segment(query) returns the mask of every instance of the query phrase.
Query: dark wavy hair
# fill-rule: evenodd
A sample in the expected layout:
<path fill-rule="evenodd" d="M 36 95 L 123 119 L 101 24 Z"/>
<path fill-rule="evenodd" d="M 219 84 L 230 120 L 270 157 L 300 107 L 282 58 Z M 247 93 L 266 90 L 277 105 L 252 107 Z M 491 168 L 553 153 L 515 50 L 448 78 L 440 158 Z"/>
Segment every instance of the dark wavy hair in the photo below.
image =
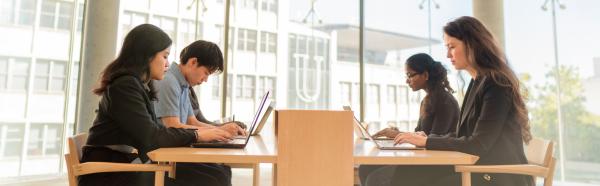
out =
<path fill-rule="evenodd" d="M 138 78 L 144 82 L 148 82 L 149 90 L 151 99 L 156 99 L 156 92 L 150 79 L 150 68 L 149 64 L 157 53 L 171 46 L 172 41 L 164 31 L 154 25 L 148 24 L 142 24 L 132 29 L 126 36 L 121 49 L 117 58 L 108 65 L 102 72 L 100 80 L 100 86 L 92 91 L 97 95 L 101 95 L 105 92 L 112 81 L 121 76 L 126 75 L 132 75 Z"/>
<path fill-rule="evenodd" d="M 465 44 L 465 50 L 468 61 L 477 71 L 480 75 L 489 77 L 499 86 L 511 89 L 511 95 L 513 106 L 516 111 L 517 122 L 519 123 L 521 128 L 522 140 L 527 144 L 532 138 L 530 128 L 527 107 L 526 109 L 524 98 L 521 93 L 520 83 L 515 73 L 509 66 L 506 57 L 490 32 L 485 27 L 482 23 L 473 17 L 463 16 L 452 21 L 446 24 L 443 29 L 446 34 L 459 40 Z"/>
<path fill-rule="evenodd" d="M 223 60 L 224 61 L 222 52 L 216 44 L 211 42 L 202 40 L 198 40 L 185 47 L 180 54 L 180 64 L 186 64 L 190 58 L 197 58 L 198 62 L 197 65 L 198 67 L 203 66 L 207 68 L 211 73 L 218 72 L 222 72 L 224 68 Z"/>
<path fill-rule="evenodd" d="M 439 94 L 445 92 L 451 94 L 455 92 L 451 87 L 448 80 L 447 75 L 447 70 L 441 63 L 434 60 L 430 55 L 423 53 L 419 53 L 411 56 L 406 61 L 405 65 L 419 74 L 428 73 L 428 78 L 426 84 L 428 90 L 428 94 L 424 97 L 423 102 L 424 103 L 420 110 L 420 117 L 422 118 L 426 117 L 429 113 L 433 112 L 433 106 L 440 96 L 449 96 L 447 95 Z"/>

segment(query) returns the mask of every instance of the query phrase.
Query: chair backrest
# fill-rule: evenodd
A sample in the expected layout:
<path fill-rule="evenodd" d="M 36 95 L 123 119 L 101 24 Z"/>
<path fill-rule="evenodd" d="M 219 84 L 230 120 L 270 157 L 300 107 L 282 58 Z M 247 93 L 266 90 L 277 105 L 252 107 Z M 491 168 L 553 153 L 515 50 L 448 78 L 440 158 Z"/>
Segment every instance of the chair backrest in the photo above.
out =
<path fill-rule="evenodd" d="M 79 164 L 80 161 L 82 156 L 82 148 L 86 143 L 88 135 L 87 133 L 81 133 L 74 136 L 70 137 L 69 136 L 68 142 L 69 148 L 69 152 L 72 162 L 70 163 L 75 163 Z"/>
<path fill-rule="evenodd" d="M 69 185 L 72 186 L 76 186 L 78 185 L 77 180 L 77 175 L 76 170 L 72 167 L 79 165 L 82 155 L 82 147 L 86 144 L 87 138 L 88 137 L 87 133 L 81 133 L 74 136 L 68 138 L 68 148 L 69 153 L 65 154 L 65 158 L 67 166 L 68 174 Z"/>
<path fill-rule="evenodd" d="M 529 164 L 534 164 L 539 165 L 544 167 L 548 167 L 553 157 L 553 143 L 550 141 L 538 138 L 533 138 L 526 147 L 526 156 L 528 160 Z"/>

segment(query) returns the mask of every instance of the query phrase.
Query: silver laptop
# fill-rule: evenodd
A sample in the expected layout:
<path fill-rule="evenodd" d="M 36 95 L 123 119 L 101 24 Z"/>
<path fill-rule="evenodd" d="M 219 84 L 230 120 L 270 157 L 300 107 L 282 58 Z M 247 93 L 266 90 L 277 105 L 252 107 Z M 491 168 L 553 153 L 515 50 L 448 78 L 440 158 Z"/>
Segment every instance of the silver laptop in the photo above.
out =
<path fill-rule="evenodd" d="M 354 131 L 355 135 L 361 139 L 365 140 L 368 139 L 368 138 L 364 131 L 358 126 L 360 122 L 360 121 L 355 118 L 357 117 L 354 117 Z M 343 106 L 343 109 L 347 111 L 352 111 L 352 110 L 350 106 Z"/>
<path fill-rule="evenodd" d="M 236 138 L 232 140 L 228 141 L 222 141 L 204 142 L 200 142 L 194 143 L 190 146 L 197 148 L 245 148 L 248 142 L 251 135 L 248 135 L 244 137 L 246 138 Z M 252 122 L 247 133 L 247 134 L 251 134 L 255 128 L 259 120 L 260 115 L 261 117 L 261 112 L 265 106 L 268 101 L 268 96 L 269 98 L 270 91 L 267 91 L 264 95 L 255 114 Z"/>
<path fill-rule="evenodd" d="M 267 100 L 268 104 L 265 104 L 269 106 L 262 110 L 264 110 L 265 111 L 260 113 L 262 113 L 260 119 L 261 117 L 260 121 L 256 127 L 256 129 L 250 134 L 253 135 L 258 135 L 264 126 L 269 117 L 271 112 L 273 111 L 276 103 L 269 100 Z"/>
<path fill-rule="evenodd" d="M 363 130 L 369 140 L 370 140 L 375 144 L 378 149 L 383 150 L 424 150 L 425 148 L 420 147 L 416 147 L 415 145 L 408 143 L 394 144 L 394 140 L 384 139 L 374 139 L 363 125 L 359 122 L 355 122 L 358 126 L 360 128 Z M 354 118 L 356 120 L 357 120 L 355 116 Z"/>

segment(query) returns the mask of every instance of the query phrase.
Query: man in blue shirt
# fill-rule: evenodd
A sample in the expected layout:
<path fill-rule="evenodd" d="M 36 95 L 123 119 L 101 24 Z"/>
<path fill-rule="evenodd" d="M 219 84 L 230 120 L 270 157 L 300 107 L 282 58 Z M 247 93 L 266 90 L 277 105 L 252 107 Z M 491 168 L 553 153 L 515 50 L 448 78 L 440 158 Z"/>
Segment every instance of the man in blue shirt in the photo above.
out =
<path fill-rule="evenodd" d="M 157 117 L 160 118 L 164 125 L 168 127 L 198 129 L 207 131 L 207 135 L 212 135 L 219 134 L 218 129 L 224 130 L 234 135 L 244 135 L 245 131 L 233 122 L 223 124 L 218 127 L 199 121 L 195 116 L 190 98 L 190 91 L 191 87 L 207 81 L 208 76 L 223 69 L 223 59 L 221 51 L 216 44 L 209 42 L 200 40 L 193 43 L 182 50 L 180 57 L 180 64 L 171 64 L 163 80 L 156 82 L 158 90 L 158 102 L 155 102 Z M 201 131 L 198 135 L 202 135 Z"/>
<path fill-rule="evenodd" d="M 190 93 L 191 87 L 207 81 L 209 75 L 223 70 L 223 57 L 221 52 L 217 45 L 210 42 L 199 40 L 189 45 L 183 49 L 180 55 L 180 64 L 171 64 L 163 80 L 155 81 L 158 92 L 158 101 L 154 103 L 157 116 L 166 127 L 198 129 L 197 135 L 205 141 L 211 141 L 222 139 L 230 133 L 232 135 L 246 135 L 244 130 L 234 122 L 227 123 L 217 126 L 211 125 L 197 120 L 194 114 L 190 97 Z M 199 185 L 216 181 L 218 185 L 227 186 L 231 186 L 231 171 L 230 167 L 220 164 L 210 163 L 177 163 L 177 167 L 182 166 L 194 169 L 196 174 L 200 174 L 209 179 Z M 184 176 L 199 177 L 196 175 L 190 174 Z"/>

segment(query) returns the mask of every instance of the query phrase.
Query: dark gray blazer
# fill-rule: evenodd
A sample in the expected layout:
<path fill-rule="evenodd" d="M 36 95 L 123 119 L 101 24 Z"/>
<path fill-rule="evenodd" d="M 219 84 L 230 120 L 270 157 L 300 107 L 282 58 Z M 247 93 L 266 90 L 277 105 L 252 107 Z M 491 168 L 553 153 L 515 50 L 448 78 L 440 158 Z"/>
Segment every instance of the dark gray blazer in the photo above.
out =
<path fill-rule="evenodd" d="M 482 76 L 470 82 L 461 110 L 460 119 L 456 132 L 442 137 L 428 137 L 425 148 L 435 150 L 447 150 L 458 151 L 478 156 L 480 157 L 476 164 L 483 165 L 522 164 L 527 164 L 527 160 L 525 156 L 521 134 L 521 128 L 517 121 L 510 88 L 498 86 L 490 77 Z M 530 185 L 531 181 L 531 177 L 527 176 L 503 174 L 473 174 L 472 181 L 475 185 L 492 185 L 515 186 Z"/>
<path fill-rule="evenodd" d="M 196 131 L 176 128 L 167 128 L 160 123 L 155 115 L 149 93 L 140 79 L 131 75 L 123 75 L 116 78 L 112 81 L 103 95 L 99 104 L 99 109 L 95 121 L 89 131 L 89 136 L 86 145 L 93 146 L 120 145 L 127 145 L 137 149 L 140 157 L 143 161 L 147 160 L 146 153 L 153 150 L 163 147 L 187 146 L 196 141 Z M 82 159 L 85 159 L 86 153 L 84 153 Z"/>
<path fill-rule="evenodd" d="M 456 130 L 456 126 L 458 122 L 459 114 L 459 107 L 456 99 L 449 92 L 442 90 L 436 90 L 429 93 L 429 106 L 426 106 L 425 100 L 421 104 L 421 109 L 425 110 L 425 115 L 421 115 L 418 121 L 418 126 L 413 130 L 418 131 L 422 131 L 429 136 L 443 136 Z"/>

